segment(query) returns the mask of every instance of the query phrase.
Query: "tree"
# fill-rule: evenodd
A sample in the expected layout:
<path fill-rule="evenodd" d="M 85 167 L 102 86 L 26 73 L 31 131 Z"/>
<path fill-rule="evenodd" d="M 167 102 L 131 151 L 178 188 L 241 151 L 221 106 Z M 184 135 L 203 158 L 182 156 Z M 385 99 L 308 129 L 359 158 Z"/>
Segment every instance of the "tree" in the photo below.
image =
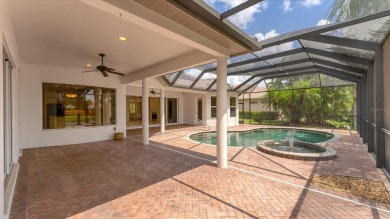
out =
<path fill-rule="evenodd" d="M 338 122 L 346 122 L 351 123 L 351 116 L 353 113 L 353 107 L 355 103 L 355 86 L 320 87 L 318 87 L 320 78 L 318 75 L 301 75 L 301 76 L 294 78 L 291 85 L 290 82 L 287 78 L 277 78 L 267 83 L 269 91 L 261 98 L 261 102 L 268 107 L 272 107 L 274 110 L 278 111 L 282 119 L 287 118 L 288 123 L 293 124 L 301 123 L 312 124 L 316 124 L 320 125 L 323 121 L 323 115 L 325 115 L 325 120 L 330 120 Z M 335 78 L 321 74 L 321 80 L 336 86 L 338 82 Z"/>
<path fill-rule="evenodd" d="M 390 9 L 390 0 L 334 0 L 329 12 L 328 19 L 333 22 L 339 22 L 361 17 L 366 16 Z"/>

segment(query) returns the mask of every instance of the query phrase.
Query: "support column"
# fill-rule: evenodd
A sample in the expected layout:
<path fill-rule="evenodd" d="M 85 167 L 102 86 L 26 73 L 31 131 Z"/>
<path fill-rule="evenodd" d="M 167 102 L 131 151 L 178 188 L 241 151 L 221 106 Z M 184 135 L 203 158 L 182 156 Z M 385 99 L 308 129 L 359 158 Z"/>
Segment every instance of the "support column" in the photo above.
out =
<path fill-rule="evenodd" d="M 163 133 L 165 132 L 165 94 L 163 89 L 161 89 L 160 92 L 160 132 Z"/>
<path fill-rule="evenodd" d="M 220 168 L 227 168 L 227 108 L 227 57 L 218 57 L 217 60 L 217 166 Z"/>
<path fill-rule="evenodd" d="M 368 106 L 368 120 L 367 127 L 368 135 L 367 133 L 368 152 L 371 153 L 375 151 L 375 145 L 374 138 L 375 130 L 372 124 L 374 123 L 374 91 L 373 93 L 374 88 L 374 84 L 373 80 L 374 76 L 373 67 L 371 64 L 368 68 L 367 88 Z"/>
<path fill-rule="evenodd" d="M 384 128 L 384 84 L 383 53 L 383 48 L 379 46 L 375 54 L 375 58 L 374 62 L 375 68 L 375 75 L 374 73 L 375 81 L 375 120 L 376 128 L 375 126 L 376 139 L 375 137 L 376 142 L 375 147 L 376 145 L 376 167 L 380 168 L 385 166 L 385 148 L 384 133 L 382 133 L 382 128 Z"/>
<path fill-rule="evenodd" d="M 362 91 L 363 103 L 362 107 L 363 123 L 362 121 L 363 127 L 363 143 L 367 143 L 367 116 L 368 108 L 367 91 L 367 73 L 365 73 L 363 78 Z"/>
<path fill-rule="evenodd" d="M 360 137 L 361 137 L 360 122 L 360 110 L 361 94 L 360 96 L 361 81 L 358 81 L 360 82 L 356 84 L 356 97 L 355 108 L 356 116 L 357 117 L 353 118 L 353 123 Z"/>
<path fill-rule="evenodd" d="M 144 145 L 148 145 L 149 143 L 149 91 L 148 82 L 147 78 L 143 78 L 142 81 L 142 129 L 143 143 Z"/>

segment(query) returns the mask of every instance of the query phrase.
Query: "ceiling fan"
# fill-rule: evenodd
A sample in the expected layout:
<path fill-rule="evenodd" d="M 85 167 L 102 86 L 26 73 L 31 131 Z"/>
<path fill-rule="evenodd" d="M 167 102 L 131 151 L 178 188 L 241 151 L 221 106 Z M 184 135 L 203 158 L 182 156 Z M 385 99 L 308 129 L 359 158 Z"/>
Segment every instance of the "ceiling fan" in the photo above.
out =
<path fill-rule="evenodd" d="M 149 92 L 153 95 L 159 94 L 161 93 L 158 93 L 155 91 L 154 90 L 152 87 L 152 91 Z"/>
<path fill-rule="evenodd" d="M 100 72 L 102 73 L 104 77 L 108 77 L 108 73 L 116 74 L 119 75 L 124 76 L 124 74 L 122 73 L 116 72 L 115 69 L 111 68 L 108 67 L 103 64 L 103 60 L 105 56 L 105 54 L 101 53 L 99 55 L 101 58 L 101 65 L 99 65 L 94 69 L 92 70 L 82 71 L 82 73 L 91 72 Z"/>

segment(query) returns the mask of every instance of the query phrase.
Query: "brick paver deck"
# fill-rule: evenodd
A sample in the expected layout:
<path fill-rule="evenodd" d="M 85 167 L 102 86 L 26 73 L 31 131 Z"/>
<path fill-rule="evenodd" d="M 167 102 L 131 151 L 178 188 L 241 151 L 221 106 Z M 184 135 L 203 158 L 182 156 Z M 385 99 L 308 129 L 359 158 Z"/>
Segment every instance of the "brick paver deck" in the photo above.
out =
<path fill-rule="evenodd" d="M 20 169 L 10 218 L 64 218 L 68 217 L 81 218 L 356 218 L 390 218 L 390 206 L 353 197 L 307 184 L 307 180 L 317 175 L 336 174 L 365 177 L 384 181 L 388 185 L 387 181 L 381 171 L 376 169 L 372 159 L 356 133 L 347 131 L 334 131 L 341 136 L 337 141 L 327 144 L 337 151 L 337 158 L 330 161 L 303 161 L 286 159 L 265 154 L 253 148 L 228 148 L 229 169 L 217 169 L 214 164 L 216 147 L 190 141 L 185 137 L 194 132 L 191 126 L 171 126 L 165 134 L 158 133 L 156 128 L 151 130 L 151 145 L 145 147 L 141 143 L 140 130 L 129 130 L 127 139 L 120 141 L 111 140 L 85 144 L 51 147 L 23 150 L 23 155 L 20 160 Z M 255 127 L 241 125 L 229 130 L 241 130 Z"/>

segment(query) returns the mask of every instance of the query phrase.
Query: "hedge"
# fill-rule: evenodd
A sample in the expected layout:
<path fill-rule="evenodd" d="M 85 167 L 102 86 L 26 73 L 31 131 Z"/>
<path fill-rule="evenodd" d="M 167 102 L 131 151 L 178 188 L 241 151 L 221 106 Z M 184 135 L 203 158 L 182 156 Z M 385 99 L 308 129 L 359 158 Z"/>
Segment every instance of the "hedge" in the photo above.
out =
<path fill-rule="evenodd" d="M 240 118 L 247 119 L 253 118 L 251 119 L 255 122 L 260 122 L 263 120 L 277 120 L 279 117 L 279 113 L 277 112 L 272 112 L 264 111 L 256 112 L 240 111 L 239 114 Z"/>

